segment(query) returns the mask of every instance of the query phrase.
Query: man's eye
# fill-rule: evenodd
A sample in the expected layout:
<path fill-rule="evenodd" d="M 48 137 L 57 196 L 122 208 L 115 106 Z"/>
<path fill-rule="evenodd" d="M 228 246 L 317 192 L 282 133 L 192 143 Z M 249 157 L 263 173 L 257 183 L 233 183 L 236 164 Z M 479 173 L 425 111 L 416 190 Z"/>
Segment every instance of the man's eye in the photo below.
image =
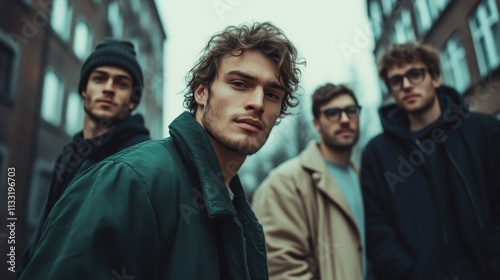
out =
<path fill-rule="evenodd" d="M 350 108 L 346 108 L 345 111 L 346 113 L 350 115 L 355 114 L 356 114 L 358 109 L 355 107 L 348 107 Z"/>
<path fill-rule="evenodd" d="M 421 77 L 421 73 L 418 71 L 417 71 L 413 70 L 415 71 L 410 71 L 408 74 L 408 76 L 412 79 L 417 79 Z"/>
<path fill-rule="evenodd" d="M 94 76 L 93 79 L 95 81 L 103 81 L 106 79 L 104 77 L 96 76 Z"/>
<path fill-rule="evenodd" d="M 269 92 L 265 94 L 267 95 L 267 96 L 273 99 L 279 100 L 280 98 L 281 97 L 277 94 L 272 92 Z"/>
<path fill-rule="evenodd" d="M 392 77 L 389 81 L 390 84 L 393 85 L 399 85 L 401 80 L 401 76 L 396 76 Z"/>
<path fill-rule="evenodd" d="M 232 85 L 238 88 L 245 88 L 247 87 L 245 83 L 239 81 L 235 81 L 231 83 Z"/>
<path fill-rule="evenodd" d="M 334 116 L 339 114 L 340 110 L 338 109 L 330 109 L 332 110 L 326 110 L 325 113 L 327 116 Z"/>

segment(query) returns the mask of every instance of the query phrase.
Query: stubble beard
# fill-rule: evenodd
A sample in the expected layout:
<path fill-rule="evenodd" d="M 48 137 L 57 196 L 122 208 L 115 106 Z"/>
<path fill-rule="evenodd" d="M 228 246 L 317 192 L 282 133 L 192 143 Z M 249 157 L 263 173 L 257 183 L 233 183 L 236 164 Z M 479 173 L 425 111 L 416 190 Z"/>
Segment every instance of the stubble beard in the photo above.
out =
<path fill-rule="evenodd" d="M 337 136 L 335 135 L 331 136 L 331 137 L 327 135 L 325 138 L 325 136 L 321 137 L 323 138 L 322 140 L 327 147 L 333 151 L 343 152 L 352 150 L 352 149 L 357 142 L 359 138 L 359 132 L 357 131 L 355 132 L 355 136 L 352 141 L 353 142 L 347 143 L 343 143 L 340 141 L 336 141 Z"/>
<path fill-rule="evenodd" d="M 407 112 L 409 115 L 418 116 L 422 115 L 431 110 L 431 109 L 434 105 L 435 102 L 437 102 L 437 95 L 433 95 L 433 97 L 429 100 L 422 104 L 421 106 L 411 110 L 409 110 L 406 108 L 404 108 Z"/>
<path fill-rule="evenodd" d="M 206 106 L 202 116 L 202 124 L 208 134 L 215 140 L 227 149 L 231 151 L 240 155 L 246 156 L 255 154 L 256 152 L 260 150 L 267 140 L 271 130 L 267 131 L 267 134 L 265 135 L 265 139 L 261 145 L 257 144 L 252 145 L 250 137 L 242 141 L 238 141 L 237 139 L 232 139 L 228 133 L 224 133 L 223 128 L 217 127 L 216 123 L 218 123 L 225 118 L 222 114 L 218 107 L 212 107 L 210 103 L 210 93 L 207 99 Z M 231 120 L 237 116 L 231 115 L 226 117 Z M 267 126 L 263 122 L 263 125 Z M 265 131 L 268 128 L 264 128 Z"/>
<path fill-rule="evenodd" d="M 131 110 L 129 110 L 128 105 L 129 104 L 124 104 L 120 107 L 117 109 L 119 109 L 117 113 L 111 117 L 106 117 L 100 116 L 92 112 L 92 110 L 85 103 L 84 105 L 84 110 L 85 114 L 97 124 L 102 125 L 107 125 L 119 123 L 125 119 L 130 116 Z"/>

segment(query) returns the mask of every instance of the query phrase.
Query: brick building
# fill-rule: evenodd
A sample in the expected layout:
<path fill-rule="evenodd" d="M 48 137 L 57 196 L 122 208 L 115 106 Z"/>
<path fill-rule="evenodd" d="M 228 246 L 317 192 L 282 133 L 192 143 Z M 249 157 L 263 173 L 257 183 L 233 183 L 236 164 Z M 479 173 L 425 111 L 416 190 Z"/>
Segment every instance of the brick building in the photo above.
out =
<path fill-rule="evenodd" d="M 0 12 L 0 188 L 1 221 L 7 220 L 7 167 L 15 167 L 16 190 L 15 194 L 16 238 L 16 256 L 20 256 L 36 222 L 56 158 L 61 152 L 64 145 L 70 142 L 71 136 L 83 128 L 83 103 L 77 89 L 80 68 L 84 60 L 103 37 L 125 38 L 133 42 L 138 52 L 138 60 L 143 69 L 145 82 L 144 93 L 139 107 L 134 111 L 143 114 L 153 138 L 162 138 L 164 45 L 166 35 L 154 0 L 141 1 L 95 0 L 74 1 L 68 0 L 16 0 L 4 5 Z M 6 229 L 3 225 L 0 229 L 1 268 L 0 279 L 11 279 L 3 276 L 6 254 Z"/>

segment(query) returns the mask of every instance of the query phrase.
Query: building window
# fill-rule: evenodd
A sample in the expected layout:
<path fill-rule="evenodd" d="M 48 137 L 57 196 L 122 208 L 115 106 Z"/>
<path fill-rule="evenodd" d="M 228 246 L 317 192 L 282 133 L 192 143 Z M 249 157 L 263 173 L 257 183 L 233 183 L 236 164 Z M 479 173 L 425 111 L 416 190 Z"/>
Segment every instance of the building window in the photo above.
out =
<path fill-rule="evenodd" d="M 53 70 L 48 70 L 45 75 L 43 89 L 42 103 L 41 114 L 42 118 L 53 125 L 58 126 L 61 124 L 62 106 L 64 87 L 62 79 Z"/>
<path fill-rule="evenodd" d="M 394 28 L 391 37 L 391 42 L 400 44 L 412 41 L 415 41 L 415 36 L 414 32 L 410 12 L 405 9 L 401 11 L 400 17 L 396 20 L 394 24 Z"/>
<path fill-rule="evenodd" d="M 71 92 L 68 97 L 66 108 L 66 117 L 65 128 L 67 133 L 71 136 L 77 133 L 83 129 L 84 112 L 83 107 L 83 100 L 81 96 L 78 92 Z"/>
<path fill-rule="evenodd" d="M 54 30 L 59 34 L 59 36 L 65 40 L 68 40 L 70 31 L 72 14 L 72 6 L 69 0 L 58 0 L 53 2 L 52 8 L 51 19 L 51 25 Z"/>
<path fill-rule="evenodd" d="M 474 43 L 480 74 L 483 76 L 487 75 L 489 71 L 493 70 L 500 65 L 500 28 L 498 7 L 495 0 L 483 0 L 471 14 L 469 19 L 469 23 Z"/>
<path fill-rule="evenodd" d="M 131 7 L 134 12 L 138 14 L 141 12 L 141 1 L 139 0 L 132 0 L 131 3 Z"/>
<path fill-rule="evenodd" d="M 119 2 L 118 1 L 114 1 L 108 5 L 108 17 L 109 23 L 111 27 L 113 36 L 114 37 L 118 38 L 123 37 L 123 27 L 124 23 L 123 16 L 120 10 Z"/>
<path fill-rule="evenodd" d="M 380 37 L 382 33 L 382 26 L 383 24 L 381 11 L 379 3 L 376 1 L 371 1 L 370 4 L 370 15 L 373 33 L 376 39 L 380 38 Z"/>
<path fill-rule="evenodd" d="M 0 69 L 3 69 L 0 72 L 0 96 L 6 97 L 9 99 L 13 99 L 14 95 L 15 75 L 17 69 L 17 65 L 18 47 L 8 38 L 6 34 L 0 31 Z"/>
<path fill-rule="evenodd" d="M 454 34 L 446 43 L 441 55 L 443 76 L 443 82 L 448 85 L 454 87 L 458 92 L 463 93 L 467 90 L 471 83 L 470 78 L 469 69 L 466 58 L 466 53 L 461 42 L 461 38 L 458 34 Z"/>
<path fill-rule="evenodd" d="M 393 8 L 397 0 L 380 0 L 382 1 L 382 5 L 384 14 L 388 15 L 388 14 L 392 13 Z"/>
<path fill-rule="evenodd" d="M 141 28 L 144 30 L 148 30 L 150 26 L 150 12 L 146 7 L 142 12 L 141 10 L 141 15 L 139 19 Z"/>
<path fill-rule="evenodd" d="M 41 160 L 37 160 L 34 167 L 34 174 L 30 191 L 28 195 L 29 196 L 29 200 L 27 212 L 27 223 L 30 228 L 35 228 L 37 224 L 42 209 L 44 205 L 47 194 L 48 189 L 51 181 L 52 173 L 53 166 L 47 162 Z"/>
<path fill-rule="evenodd" d="M 419 34 L 423 35 L 430 29 L 434 22 L 438 19 L 442 12 L 446 7 L 450 0 L 415 0 L 414 5 L 416 12 L 417 26 Z"/>
<path fill-rule="evenodd" d="M 90 53 L 92 44 L 92 32 L 88 24 L 83 20 L 79 20 L 75 27 L 73 49 L 78 58 L 82 60 L 86 59 Z"/>

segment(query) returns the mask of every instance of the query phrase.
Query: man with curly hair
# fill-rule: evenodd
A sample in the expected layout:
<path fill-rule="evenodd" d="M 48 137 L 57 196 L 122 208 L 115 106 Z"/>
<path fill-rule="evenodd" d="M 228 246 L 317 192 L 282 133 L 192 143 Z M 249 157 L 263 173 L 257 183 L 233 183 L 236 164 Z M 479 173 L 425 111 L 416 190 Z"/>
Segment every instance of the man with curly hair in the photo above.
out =
<path fill-rule="evenodd" d="M 90 169 L 71 185 L 49 215 L 33 259 L 20 279 L 235 279 L 268 279 L 264 236 L 262 228 L 246 200 L 237 172 L 247 156 L 256 152 L 263 146 L 278 119 L 288 113 L 286 108 L 298 105 L 294 91 L 298 88 L 300 72 L 296 49 L 279 28 L 268 22 L 236 26 L 230 26 L 210 39 L 199 60 L 189 73 L 185 104 L 189 111 L 181 114 L 169 125 L 171 137 L 138 145 L 109 158 Z"/>
<path fill-rule="evenodd" d="M 380 114 L 384 131 L 367 145 L 363 155 L 361 171 L 361 183 L 364 196 L 366 228 L 367 254 L 377 279 L 435 280 L 450 279 L 500 279 L 500 168 L 500 122 L 491 116 L 469 111 L 461 95 L 451 88 L 440 84 L 440 57 L 435 49 L 429 46 L 415 43 L 393 45 L 386 50 L 379 62 L 379 72 L 396 103 L 380 108 Z"/>

